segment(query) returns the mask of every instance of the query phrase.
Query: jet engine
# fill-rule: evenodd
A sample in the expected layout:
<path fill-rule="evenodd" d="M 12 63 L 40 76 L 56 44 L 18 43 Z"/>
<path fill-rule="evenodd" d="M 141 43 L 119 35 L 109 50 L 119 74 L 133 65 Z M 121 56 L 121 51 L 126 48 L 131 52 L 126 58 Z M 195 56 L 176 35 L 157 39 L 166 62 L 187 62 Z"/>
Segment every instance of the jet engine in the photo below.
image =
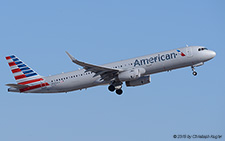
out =
<path fill-rule="evenodd" d="M 126 85 L 127 87 L 131 87 L 143 85 L 147 84 L 151 82 L 151 80 L 150 76 L 143 76 L 135 80 L 127 81 L 126 80 Z"/>
<path fill-rule="evenodd" d="M 118 75 L 119 80 L 122 81 L 129 81 L 137 79 L 141 77 L 141 75 L 142 75 L 147 71 L 143 68 L 135 68 L 137 69 L 133 69 L 122 72 Z"/>

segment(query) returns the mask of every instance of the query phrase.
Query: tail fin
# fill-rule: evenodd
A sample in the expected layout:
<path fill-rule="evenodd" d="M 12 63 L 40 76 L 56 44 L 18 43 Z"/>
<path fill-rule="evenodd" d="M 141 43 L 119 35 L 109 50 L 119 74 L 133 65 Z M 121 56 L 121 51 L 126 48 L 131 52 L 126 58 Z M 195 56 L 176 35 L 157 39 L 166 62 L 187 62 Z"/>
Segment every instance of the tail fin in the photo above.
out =
<path fill-rule="evenodd" d="M 17 84 L 22 85 L 28 85 L 32 83 L 43 81 L 43 80 L 42 76 L 41 76 L 31 68 L 29 67 L 22 61 L 17 57 L 14 55 L 10 55 L 12 56 L 7 56 L 6 59 L 9 65 L 12 72 L 17 83 Z"/>

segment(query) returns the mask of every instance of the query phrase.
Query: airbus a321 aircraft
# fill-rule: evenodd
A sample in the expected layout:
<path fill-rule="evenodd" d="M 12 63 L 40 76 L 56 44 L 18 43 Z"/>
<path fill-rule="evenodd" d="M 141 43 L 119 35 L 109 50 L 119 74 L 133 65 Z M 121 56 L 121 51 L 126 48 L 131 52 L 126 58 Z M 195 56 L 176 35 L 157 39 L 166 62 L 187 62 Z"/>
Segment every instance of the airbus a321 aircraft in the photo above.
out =
<path fill-rule="evenodd" d="M 115 90 L 118 95 L 123 94 L 122 87 L 123 82 L 125 82 L 127 87 L 131 87 L 143 85 L 150 83 L 151 80 L 150 75 L 161 72 L 168 71 L 176 69 L 191 66 L 194 76 L 198 75 L 194 68 L 204 64 L 204 62 L 208 61 L 215 57 L 216 53 L 202 46 L 191 46 L 158 53 L 134 58 L 103 65 L 95 65 L 79 61 L 67 52 L 69 57 L 74 63 L 83 67 L 83 69 L 71 72 L 59 74 L 57 75 L 44 77 L 40 75 L 14 55 L 8 56 L 6 58 L 17 83 L 18 84 L 5 84 L 10 87 L 8 90 L 9 92 L 30 93 L 64 93 L 76 90 L 88 89 L 86 88 L 102 85 L 109 85 L 108 87 L 109 91 L 114 92 Z"/>

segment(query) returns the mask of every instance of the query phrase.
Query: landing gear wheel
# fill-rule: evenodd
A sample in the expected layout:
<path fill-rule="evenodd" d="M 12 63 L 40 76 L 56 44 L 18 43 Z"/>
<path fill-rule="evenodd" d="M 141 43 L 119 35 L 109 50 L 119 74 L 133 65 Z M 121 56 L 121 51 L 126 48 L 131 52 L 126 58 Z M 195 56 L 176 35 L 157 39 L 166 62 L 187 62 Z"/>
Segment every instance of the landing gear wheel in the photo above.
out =
<path fill-rule="evenodd" d="M 108 89 L 109 91 L 114 92 L 115 90 L 115 86 L 111 85 L 108 87 Z"/>
<path fill-rule="evenodd" d="M 195 76 L 197 76 L 197 72 L 194 71 L 193 74 Z"/>
<path fill-rule="evenodd" d="M 116 93 L 119 95 L 120 95 L 124 92 L 120 89 L 119 89 L 115 91 L 117 92 Z"/>

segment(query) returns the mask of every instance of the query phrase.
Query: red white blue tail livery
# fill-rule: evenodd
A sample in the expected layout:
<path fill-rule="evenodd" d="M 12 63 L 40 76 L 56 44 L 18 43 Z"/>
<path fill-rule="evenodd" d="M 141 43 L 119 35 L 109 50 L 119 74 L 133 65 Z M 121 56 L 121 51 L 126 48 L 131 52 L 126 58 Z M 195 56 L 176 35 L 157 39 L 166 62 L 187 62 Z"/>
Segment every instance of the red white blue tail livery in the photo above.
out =
<path fill-rule="evenodd" d="M 23 92 L 35 89 L 36 88 L 41 87 L 43 85 L 43 81 L 44 81 L 43 77 L 41 76 L 31 68 L 27 65 L 24 62 L 14 55 L 10 55 L 12 56 L 7 56 L 6 59 L 11 70 L 17 83 L 18 84 L 7 84 L 7 86 L 11 86 L 11 87 L 19 89 L 20 92 Z M 46 83 L 45 85 L 47 85 Z"/>

